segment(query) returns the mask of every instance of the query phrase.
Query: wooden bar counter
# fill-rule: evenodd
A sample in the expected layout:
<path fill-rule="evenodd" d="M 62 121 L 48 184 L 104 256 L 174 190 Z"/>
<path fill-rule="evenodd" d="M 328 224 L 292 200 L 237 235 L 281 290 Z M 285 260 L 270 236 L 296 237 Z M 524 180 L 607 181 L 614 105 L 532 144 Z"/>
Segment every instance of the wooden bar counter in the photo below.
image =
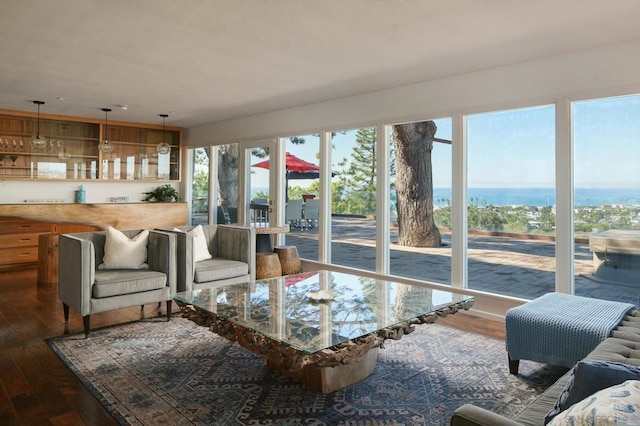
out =
<path fill-rule="evenodd" d="M 38 262 L 38 284 L 49 284 L 57 282 L 57 234 L 106 229 L 109 225 L 122 230 L 137 229 L 152 229 L 158 227 L 186 226 L 188 219 L 188 208 L 186 203 L 118 203 L 96 204 L 60 204 L 56 203 L 38 204 L 24 203 L 26 204 L 0 204 L 0 268 L 19 266 Z"/>
<path fill-rule="evenodd" d="M 0 218 L 14 218 L 39 222 L 76 224 L 91 225 L 105 230 L 109 225 L 121 230 L 132 229 L 151 229 L 157 227 L 183 226 L 187 224 L 188 218 L 188 212 L 187 203 L 115 203 L 93 204 L 64 204 L 60 203 L 34 204 L 24 203 L 26 204 L 0 204 Z"/>

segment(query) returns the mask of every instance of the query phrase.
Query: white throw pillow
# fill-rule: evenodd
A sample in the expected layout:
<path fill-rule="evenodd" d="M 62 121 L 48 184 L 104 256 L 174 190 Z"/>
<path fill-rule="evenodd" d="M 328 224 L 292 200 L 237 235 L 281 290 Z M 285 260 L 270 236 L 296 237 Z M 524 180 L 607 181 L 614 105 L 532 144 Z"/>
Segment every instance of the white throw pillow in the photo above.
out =
<path fill-rule="evenodd" d="M 99 265 L 98 269 L 149 269 L 146 263 L 147 257 L 147 247 L 149 232 L 148 230 L 144 230 L 131 239 L 120 231 L 112 227 L 108 227 L 106 231 L 106 237 L 104 251 L 103 263 Z"/>
<path fill-rule="evenodd" d="M 601 390 L 573 405 L 553 418 L 549 424 L 554 426 L 597 425 L 636 424 L 640 423 L 640 381 L 628 380 L 623 383 Z"/>
<path fill-rule="evenodd" d="M 197 225 L 196 227 L 186 233 L 193 238 L 193 252 L 194 262 L 210 259 L 212 258 L 203 229 L 201 225 Z"/>

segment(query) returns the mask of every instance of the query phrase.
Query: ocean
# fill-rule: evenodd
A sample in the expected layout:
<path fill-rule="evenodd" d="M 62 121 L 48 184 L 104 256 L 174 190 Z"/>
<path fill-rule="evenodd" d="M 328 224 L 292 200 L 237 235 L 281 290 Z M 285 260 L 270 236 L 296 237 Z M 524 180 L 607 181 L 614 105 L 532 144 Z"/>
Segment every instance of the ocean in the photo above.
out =
<path fill-rule="evenodd" d="M 525 205 L 541 207 L 550 206 L 555 206 L 555 188 L 468 188 L 468 204 L 487 205 Z M 628 205 L 640 205 L 640 189 L 620 188 L 576 188 L 574 194 L 574 206 Z M 451 202 L 451 188 L 434 188 L 434 206 L 445 206 Z M 257 187 L 251 193 L 266 192 L 269 188 Z M 392 193 L 392 199 L 396 198 Z"/>
<path fill-rule="evenodd" d="M 542 207 L 555 205 L 555 188 L 468 188 L 467 193 L 469 204 L 485 205 L 526 205 Z M 574 206 L 585 206 L 620 205 L 640 205 L 640 189 L 618 188 L 575 188 L 574 193 Z M 451 188 L 434 188 L 434 205 L 439 206 L 447 205 L 447 200 L 451 200 Z"/>

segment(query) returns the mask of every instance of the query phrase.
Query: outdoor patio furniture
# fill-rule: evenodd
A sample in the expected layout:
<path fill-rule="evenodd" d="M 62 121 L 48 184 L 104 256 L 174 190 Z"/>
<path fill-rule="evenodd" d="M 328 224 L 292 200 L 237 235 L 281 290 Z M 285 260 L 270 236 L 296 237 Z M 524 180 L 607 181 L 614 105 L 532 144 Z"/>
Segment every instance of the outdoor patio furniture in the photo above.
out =
<path fill-rule="evenodd" d="M 291 228 L 303 228 L 302 217 L 303 199 L 296 199 L 294 200 L 289 200 L 286 205 L 285 210 L 285 221 L 289 224 Z"/>
<path fill-rule="evenodd" d="M 229 207 L 217 206 L 217 224 L 237 224 L 237 207 Z"/>
<path fill-rule="evenodd" d="M 313 199 L 308 199 L 304 205 L 304 218 L 305 224 L 307 228 L 312 228 L 317 225 L 317 223 L 319 216 L 320 200 L 315 198 Z"/>
<path fill-rule="evenodd" d="M 604 280 L 625 283 L 637 282 L 640 278 L 640 231 L 636 230 L 608 230 L 601 232 L 592 234 L 589 239 L 589 248 L 593 253 L 594 275 L 599 278 Z"/>
<path fill-rule="evenodd" d="M 257 198 L 252 200 L 250 204 L 251 218 L 251 222 L 257 224 L 265 224 L 269 223 L 269 209 L 268 200 L 264 198 Z"/>

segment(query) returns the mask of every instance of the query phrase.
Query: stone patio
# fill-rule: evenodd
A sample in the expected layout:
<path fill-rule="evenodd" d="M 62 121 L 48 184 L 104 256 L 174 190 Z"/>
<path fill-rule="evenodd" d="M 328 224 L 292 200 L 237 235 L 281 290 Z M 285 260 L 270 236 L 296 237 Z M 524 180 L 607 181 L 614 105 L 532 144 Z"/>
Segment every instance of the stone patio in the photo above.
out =
<path fill-rule="evenodd" d="M 469 261 L 469 289 L 491 292 L 528 299 L 533 299 L 548 292 L 554 291 L 555 281 L 555 242 L 491 236 L 470 235 L 468 247 Z M 375 271 L 375 220 L 352 217 L 334 217 L 332 221 L 332 264 Z M 451 268 L 451 249 L 450 234 L 442 234 L 443 248 L 415 248 L 392 245 L 390 265 L 392 274 L 412 278 L 446 284 L 450 284 Z M 640 287 L 597 280 L 592 277 L 593 267 L 592 255 L 587 244 L 575 244 L 575 282 L 577 295 L 638 304 L 640 293 Z M 303 230 L 293 229 L 286 237 L 286 244 L 296 245 L 301 257 L 314 260 L 318 258 L 317 228 Z M 397 232 L 391 228 L 391 242 L 397 240 Z"/>

